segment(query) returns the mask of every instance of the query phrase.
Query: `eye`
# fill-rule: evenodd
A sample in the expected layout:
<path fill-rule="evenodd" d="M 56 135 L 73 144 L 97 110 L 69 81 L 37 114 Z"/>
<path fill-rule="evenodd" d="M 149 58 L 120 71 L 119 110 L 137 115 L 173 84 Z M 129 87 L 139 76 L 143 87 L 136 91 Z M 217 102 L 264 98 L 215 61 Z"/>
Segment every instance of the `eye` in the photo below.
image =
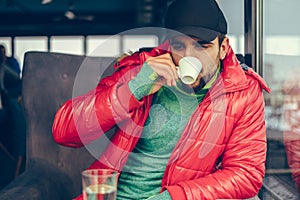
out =
<path fill-rule="evenodd" d="M 205 49 L 210 47 L 210 43 L 205 41 L 199 41 L 196 43 L 196 47 L 199 48 Z"/>
<path fill-rule="evenodd" d="M 171 46 L 173 49 L 173 50 L 177 50 L 177 51 L 181 50 L 185 48 L 184 44 L 180 42 L 173 42 L 172 41 Z"/>
<path fill-rule="evenodd" d="M 197 43 L 194 44 L 194 45 L 197 49 L 201 49 L 206 48 L 204 45 Z"/>

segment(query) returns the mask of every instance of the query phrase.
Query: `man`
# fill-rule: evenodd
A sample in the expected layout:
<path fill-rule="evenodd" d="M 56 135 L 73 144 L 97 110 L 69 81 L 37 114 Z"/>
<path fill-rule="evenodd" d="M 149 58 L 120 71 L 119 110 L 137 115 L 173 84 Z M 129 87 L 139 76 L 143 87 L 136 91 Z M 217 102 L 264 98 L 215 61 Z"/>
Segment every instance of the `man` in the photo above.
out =
<path fill-rule="evenodd" d="M 8 57 L 6 54 L 6 49 L 5 47 L 2 43 L 0 46 L 2 65 L 3 63 L 2 76 L 2 89 L 6 91 L 10 97 L 17 98 L 21 97 L 21 82 L 20 75 L 21 71 L 20 66 L 17 60 L 13 57 Z"/>
<path fill-rule="evenodd" d="M 6 49 L 4 45 L 2 43 L 0 46 L 0 49 L 2 53 L 2 55 L 6 65 L 16 72 L 20 75 L 21 69 L 20 71 L 20 66 L 17 60 L 13 57 L 8 57 L 6 54 Z"/>
<path fill-rule="evenodd" d="M 13 57 L 8 57 L 6 54 L 6 50 L 4 45 L 0 45 L 0 88 L 1 98 L 0 102 L 2 107 L 0 110 L 1 115 L 0 118 L 0 127 L 1 131 L 0 138 L 8 149 L 18 161 L 18 165 L 22 166 L 21 165 L 26 153 L 25 148 L 26 139 L 25 120 L 22 108 L 20 104 L 21 103 L 21 99 L 22 81 L 20 77 L 20 67 L 18 61 Z M 16 175 L 21 172 L 17 171 Z"/>
<path fill-rule="evenodd" d="M 214 0 L 177 0 L 168 9 L 165 20 L 168 36 L 167 41 L 149 52 L 137 52 L 119 61 L 115 66 L 117 70 L 113 75 L 100 81 L 96 89 L 86 94 L 67 101 L 57 112 L 53 126 L 54 140 L 60 144 L 72 147 L 79 147 L 99 138 L 117 124 L 118 129 L 111 139 L 111 143 L 100 157 L 90 168 L 112 168 L 120 171 L 117 195 L 118 199 L 196 199 L 214 199 L 251 198 L 257 194 L 262 184 L 266 152 L 263 88 L 269 91 L 263 80 L 250 68 L 242 69 L 231 48 L 227 36 L 227 24 L 222 12 Z M 200 59 L 203 67 L 195 83 L 188 85 L 182 83 L 177 74 L 176 68 L 180 58 L 190 56 Z"/>

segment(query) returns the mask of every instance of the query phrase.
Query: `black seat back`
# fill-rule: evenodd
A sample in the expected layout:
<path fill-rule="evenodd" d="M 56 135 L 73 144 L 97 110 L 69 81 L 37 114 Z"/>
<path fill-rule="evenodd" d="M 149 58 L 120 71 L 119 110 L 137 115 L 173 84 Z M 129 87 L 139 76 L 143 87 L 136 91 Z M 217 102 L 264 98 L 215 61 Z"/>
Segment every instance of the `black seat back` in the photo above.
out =
<path fill-rule="evenodd" d="M 27 128 L 27 168 L 32 160 L 43 160 L 59 169 L 70 177 L 72 183 L 65 187 L 70 187 L 74 194 L 80 192 L 81 182 L 80 172 L 88 166 L 96 159 L 84 148 L 75 149 L 61 146 L 54 142 L 52 134 L 52 125 L 55 114 L 59 107 L 67 100 L 73 97 L 86 92 L 94 88 L 101 77 L 111 74 L 113 70 L 112 64 L 115 58 L 91 57 L 44 52 L 27 52 L 25 55 L 23 73 L 23 86 L 22 93 L 25 117 Z"/>

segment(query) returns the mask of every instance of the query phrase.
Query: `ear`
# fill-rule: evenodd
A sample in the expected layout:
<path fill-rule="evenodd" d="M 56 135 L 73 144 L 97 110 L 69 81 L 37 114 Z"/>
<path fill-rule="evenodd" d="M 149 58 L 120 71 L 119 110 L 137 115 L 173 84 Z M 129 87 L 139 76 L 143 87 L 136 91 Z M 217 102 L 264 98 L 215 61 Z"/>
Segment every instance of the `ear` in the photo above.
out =
<path fill-rule="evenodd" d="M 227 54 L 229 47 L 229 39 L 226 37 L 225 37 L 222 42 L 220 46 L 220 58 L 218 59 L 223 60 Z"/>

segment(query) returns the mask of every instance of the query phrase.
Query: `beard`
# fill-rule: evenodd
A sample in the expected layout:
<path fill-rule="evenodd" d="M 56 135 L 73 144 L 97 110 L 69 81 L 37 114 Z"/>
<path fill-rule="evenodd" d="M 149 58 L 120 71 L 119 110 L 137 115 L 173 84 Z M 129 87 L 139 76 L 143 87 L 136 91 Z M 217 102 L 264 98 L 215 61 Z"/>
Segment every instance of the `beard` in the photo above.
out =
<path fill-rule="evenodd" d="M 219 67 L 218 66 L 218 65 L 222 65 L 222 61 L 219 59 L 220 55 L 220 48 L 217 54 L 217 55 L 213 61 L 215 61 L 214 62 L 208 65 L 207 69 L 209 69 L 209 70 L 206 75 L 200 78 L 199 84 L 192 87 L 194 89 L 195 93 L 199 92 L 213 77 L 217 72 Z"/>
<path fill-rule="evenodd" d="M 214 77 L 217 72 L 219 67 L 217 66 L 211 66 L 211 70 L 212 69 L 206 76 L 202 77 L 198 80 L 199 83 L 195 85 L 190 85 L 184 84 L 179 78 L 179 84 L 177 84 L 177 87 L 183 91 L 190 94 L 192 93 L 196 94 L 200 92 L 210 80 Z M 222 63 L 223 62 L 219 61 L 220 66 L 220 70 L 222 70 Z"/>
<path fill-rule="evenodd" d="M 201 78 L 199 84 L 194 87 L 192 87 L 196 94 L 197 93 L 206 85 L 207 82 L 203 79 L 205 78 Z"/>
<path fill-rule="evenodd" d="M 195 94 L 201 91 L 205 86 L 214 76 L 217 72 L 219 67 L 218 65 L 220 65 L 221 69 L 219 70 L 222 70 L 222 60 L 220 60 L 220 47 L 215 58 L 213 59 L 209 59 L 207 56 L 207 63 L 206 68 L 207 72 L 204 73 L 206 73 L 205 76 L 200 77 L 200 79 L 195 81 L 199 83 L 196 84 L 188 85 L 184 84 L 179 78 L 179 84 L 177 84 L 177 87 L 183 91 L 190 94 L 192 93 L 196 93 Z M 175 63 L 173 57 L 172 58 L 174 63 Z"/>

